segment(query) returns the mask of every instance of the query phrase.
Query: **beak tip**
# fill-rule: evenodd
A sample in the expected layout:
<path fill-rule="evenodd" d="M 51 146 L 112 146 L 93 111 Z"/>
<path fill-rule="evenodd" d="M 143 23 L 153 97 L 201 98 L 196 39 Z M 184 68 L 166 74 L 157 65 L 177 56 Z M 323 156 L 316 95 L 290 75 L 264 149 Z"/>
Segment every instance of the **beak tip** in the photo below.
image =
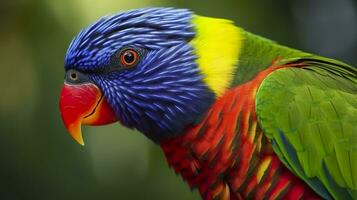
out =
<path fill-rule="evenodd" d="M 84 141 L 80 130 L 78 133 L 77 131 L 74 135 L 73 133 L 72 136 L 75 140 L 76 142 L 82 146 L 86 145 L 84 143 Z"/>
<path fill-rule="evenodd" d="M 70 134 L 75 141 L 82 146 L 84 146 L 84 141 L 82 135 L 81 126 L 81 122 L 79 121 L 76 122 L 68 126 L 67 129 L 68 129 Z"/>
<path fill-rule="evenodd" d="M 78 144 L 79 143 L 81 146 L 85 146 L 83 139 L 81 140 L 76 140 Z"/>

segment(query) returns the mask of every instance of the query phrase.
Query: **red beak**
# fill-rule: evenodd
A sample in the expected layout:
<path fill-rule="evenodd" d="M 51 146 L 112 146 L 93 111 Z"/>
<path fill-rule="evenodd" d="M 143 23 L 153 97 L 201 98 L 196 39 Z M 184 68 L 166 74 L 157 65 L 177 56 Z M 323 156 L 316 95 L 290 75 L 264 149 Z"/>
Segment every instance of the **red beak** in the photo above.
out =
<path fill-rule="evenodd" d="M 61 91 L 60 100 L 60 108 L 62 119 L 67 129 L 71 135 L 79 144 L 84 145 L 81 130 L 81 125 L 103 125 L 115 122 L 117 120 L 114 113 L 112 109 L 105 99 L 96 85 L 92 83 L 78 84 L 70 84 L 64 83 Z"/>

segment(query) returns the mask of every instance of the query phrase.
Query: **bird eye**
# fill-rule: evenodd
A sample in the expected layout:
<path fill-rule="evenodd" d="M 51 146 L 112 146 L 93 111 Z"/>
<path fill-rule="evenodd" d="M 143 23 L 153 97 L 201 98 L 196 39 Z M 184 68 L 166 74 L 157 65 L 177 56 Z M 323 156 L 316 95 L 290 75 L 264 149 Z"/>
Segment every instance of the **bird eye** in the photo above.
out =
<path fill-rule="evenodd" d="M 66 72 L 65 77 L 65 81 L 68 83 L 77 84 L 87 82 L 89 82 L 89 78 L 84 74 L 76 70 L 72 69 L 71 69 L 67 71 Z"/>
<path fill-rule="evenodd" d="M 139 58 L 139 56 L 138 52 L 133 49 L 126 49 L 122 51 L 120 55 L 120 60 L 121 64 L 125 67 L 133 67 L 137 62 Z"/>
<path fill-rule="evenodd" d="M 70 78 L 72 81 L 76 81 L 78 78 L 77 73 L 73 71 L 70 73 Z"/>

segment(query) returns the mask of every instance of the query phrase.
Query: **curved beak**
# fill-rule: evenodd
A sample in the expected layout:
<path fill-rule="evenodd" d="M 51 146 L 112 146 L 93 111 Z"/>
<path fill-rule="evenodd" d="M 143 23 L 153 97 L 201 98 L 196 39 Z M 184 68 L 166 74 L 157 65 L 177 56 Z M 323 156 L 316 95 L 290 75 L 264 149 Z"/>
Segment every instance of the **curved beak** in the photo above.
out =
<path fill-rule="evenodd" d="M 76 84 L 72 84 L 64 83 L 61 91 L 60 98 L 60 110 L 62 119 L 67 129 L 71 135 L 79 144 L 84 145 L 81 130 L 81 125 L 103 125 L 115 122 L 117 120 L 114 113 L 112 109 L 103 96 L 100 90 L 96 85 L 92 83 Z"/>

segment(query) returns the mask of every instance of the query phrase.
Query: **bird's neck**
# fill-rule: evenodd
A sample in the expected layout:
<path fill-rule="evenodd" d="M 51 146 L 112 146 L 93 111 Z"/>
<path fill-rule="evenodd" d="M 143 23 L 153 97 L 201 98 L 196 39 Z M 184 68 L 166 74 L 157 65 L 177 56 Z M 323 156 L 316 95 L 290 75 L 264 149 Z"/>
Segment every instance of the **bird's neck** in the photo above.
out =
<path fill-rule="evenodd" d="M 193 16 L 192 23 L 194 24 L 195 32 L 195 36 L 190 42 L 194 50 L 194 52 L 197 57 L 197 65 L 203 77 L 203 80 L 208 87 L 215 93 L 217 97 L 222 96 L 229 87 L 233 79 L 233 75 L 236 68 L 238 58 L 240 53 L 242 41 L 242 34 L 238 27 L 234 26 L 232 22 L 228 20 L 197 16 Z"/>
<path fill-rule="evenodd" d="M 271 157 L 260 158 L 259 154 L 264 151 L 268 155 L 271 149 L 266 149 L 265 140 L 262 136 L 262 131 L 257 124 L 257 120 L 254 109 L 255 106 L 253 98 L 242 98 L 239 94 L 246 93 L 254 90 L 255 86 L 251 84 L 229 90 L 217 100 L 199 124 L 187 128 L 181 136 L 160 142 L 164 153 L 170 166 L 185 179 L 191 188 L 198 188 L 204 200 L 205 199 L 231 199 L 220 197 L 227 193 L 226 188 L 233 187 L 237 189 L 246 187 L 244 182 L 250 181 L 250 171 L 258 168 L 258 164 L 264 167 L 263 163 L 271 161 Z M 246 95 L 246 97 L 254 97 L 251 95 Z"/>
<path fill-rule="evenodd" d="M 200 96 L 200 99 L 188 103 L 192 106 L 196 102 L 196 108 L 205 104 L 198 113 L 193 114 L 184 112 L 186 115 L 178 115 L 173 118 L 177 122 L 185 121 L 185 123 L 176 124 L 172 122 L 170 126 L 175 125 L 178 127 L 170 134 L 166 134 L 165 130 L 161 130 L 161 125 L 158 130 L 160 134 L 156 134 L 154 130 L 145 131 L 150 138 L 157 142 L 165 138 L 175 137 L 181 135 L 183 129 L 190 125 L 199 123 L 203 116 L 206 114 L 214 99 L 218 99 L 223 96 L 228 90 L 253 79 L 259 72 L 263 71 L 278 59 L 290 58 L 302 55 L 302 52 L 279 45 L 271 41 L 247 32 L 240 28 L 234 25 L 232 21 L 220 19 L 198 16 L 194 15 L 191 20 L 195 30 L 195 37 L 189 42 L 192 46 L 192 52 L 196 57 L 196 64 L 200 71 L 199 75 L 202 83 L 206 88 L 210 95 L 206 95 L 202 99 L 202 94 L 198 95 L 198 93 L 194 96 Z M 153 123 L 149 120 L 148 127 L 151 127 Z M 160 135 L 160 137 L 152 137 L 152 135 Z M 206 98 L 212 94 L 212 99 Z"/>
<path fill-rule="evenodd" d="M 275 199 L 282 196 L 285 199 L 292 199 L 297 194 L 306 197 L 316 197 L 314 193 L 301 181 L 296 178 L 280 161 L 276 155 L 272 150 L 270 142 L 264 136 L 261 128 L 259 127 L 255 110 L 255 96 L 258 88 L 263 80 L 267 76 L 273 71 L 282 68 L 279 66 L 273 66 L 261 72 L 251 80 L 239 86 L 229 90 L 215 102 L 200 123 L 189 127 L 185 130 L 183 134 L 175 138 L 164 140 L 160 143 L 168 162 L 174 169 L 176 173 L 180 173 L 192 188 L 198 188 L 204 200 L 205 199 L 248 199 L 254 194 L 261 199 L 265 198 L 270 199 Z"/>
<path fill-rule="evenodd" d="M 235 87 L 252 79 L 260 72 L 268 68 L 273 63 L 278 60 L 287 59 L 305 56 L 312 55 L 307 53 L 291 48 L 281 45 L 273 41 L 251 33 L 239 28 L 242 40 L 240 44 L 241 48 L 237 63 L 231 84 L 231 87 Z"/>
<path fill-rule="evenodd" d="M 272 41 L 248 32 L 237 26 L 231 21 L 223 19 L 205 17 L 194 15 L 192 19 L 196 34 L 191 43 L 197 57 L 197 64 L 203 76 L 203 80 L 216 95 L 218 97 L 222 96 L 226 90 L 250 80 L 259 72 L 269 67 L 276 59 L 285 59 L 307 55 L 309 54 L 290 48 L 278 44 Z"/>

